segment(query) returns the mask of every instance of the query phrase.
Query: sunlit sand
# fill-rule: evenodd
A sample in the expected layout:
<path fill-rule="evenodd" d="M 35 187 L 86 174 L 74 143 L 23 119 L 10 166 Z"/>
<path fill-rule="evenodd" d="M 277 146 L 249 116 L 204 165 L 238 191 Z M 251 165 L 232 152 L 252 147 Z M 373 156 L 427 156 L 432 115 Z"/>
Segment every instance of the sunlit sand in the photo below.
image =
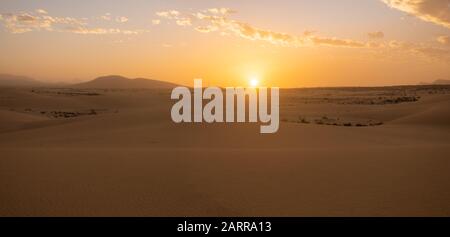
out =
<path fill-rule="evenodd" d="M 360 216 L 444 216 L 450 213 L 449 133 L 450 119 L 450 88 L 446 86 L 411 86 L 406 87 L 360 88 L 280 89 L 280 129 L 276 134 L 260 135 L 258 124 L 174 124 L 170 118 L 170 89 L 142 89 L 44 88 L 38 87 L 0 88 L 0 176 L 0 216 L 92 216 L 137 216 Z"/>

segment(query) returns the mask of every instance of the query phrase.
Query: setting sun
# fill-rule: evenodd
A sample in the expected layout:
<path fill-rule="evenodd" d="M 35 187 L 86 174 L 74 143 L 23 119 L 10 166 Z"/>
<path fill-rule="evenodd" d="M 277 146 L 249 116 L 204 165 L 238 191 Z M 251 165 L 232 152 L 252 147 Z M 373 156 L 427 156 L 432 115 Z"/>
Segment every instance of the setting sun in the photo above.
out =
<path fill-rule="evenodd" d="M 259 85 L 259 81 L 258 78 L 254 77 L 250 79 L 249 83 L 251 87 L 257 87 Z"/>
<path fill-rule="evenodd" d="M 85 1 L 63 0 L 0 0 L 0 224 L 16 230 L 22 219 L 13 217 L 150 217 L 142 221 L 135 218 L 120 226 L 120 231 L 144 230 L 150 233 L 213 235 L 222 233 L 282 235 L 284 231 L 298 235 L 308 232 L 298 226 L 316 228 L 323 222 L 329 222 L 333 234 L 346 228 L 381 226 L 375 217 L 450 217 L 450 0 L 166 0 L 97 0 Z M 26 219 L 24 225 L 53 228 L 53 223 L 79 228 L 84 221 L 60 221 L 55 218 L 48 218 L 35 224 Z M 427 227 L 410 218 L 413 228 L 408 228 L 402 219 L 382 222 L 403 231 Z M 90 220 L 85 224 L 116 232 L 120 220 L 113 219 L 111 227 L 99 218 L 100 226 Z M 316 220 L 321 216 L 364 217 L 353 226 L 349 220 Z"/>

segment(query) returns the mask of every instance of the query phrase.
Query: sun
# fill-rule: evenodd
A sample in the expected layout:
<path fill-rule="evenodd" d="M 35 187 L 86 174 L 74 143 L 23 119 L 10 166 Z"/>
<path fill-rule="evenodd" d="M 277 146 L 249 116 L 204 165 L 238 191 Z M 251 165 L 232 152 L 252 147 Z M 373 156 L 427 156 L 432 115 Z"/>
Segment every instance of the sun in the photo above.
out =
<path fill-rule="evenodd" d="M 259 79 L 256 77 L 252 77 L 251 79 L 250 77 L 249 83 L 251 87 L 257 87 L 259 84 Z"/>

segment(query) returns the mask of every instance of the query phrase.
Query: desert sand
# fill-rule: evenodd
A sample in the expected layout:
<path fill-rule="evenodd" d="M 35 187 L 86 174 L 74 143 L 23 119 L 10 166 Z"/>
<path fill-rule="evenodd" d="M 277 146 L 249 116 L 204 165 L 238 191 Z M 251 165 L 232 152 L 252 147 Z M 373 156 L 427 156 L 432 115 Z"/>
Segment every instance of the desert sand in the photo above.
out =
<path fill-rule="evenodd" d="M 259 134 L 259 124 L 174 124 L 170 118 L 170 89 L 115 89 L 28 87 L 0 87 L 0 216 L 450 216 L 450 85 L 368 88 L 333 88 L 281 89 L 280 94 L 280 130 L 274 134 Z"/>

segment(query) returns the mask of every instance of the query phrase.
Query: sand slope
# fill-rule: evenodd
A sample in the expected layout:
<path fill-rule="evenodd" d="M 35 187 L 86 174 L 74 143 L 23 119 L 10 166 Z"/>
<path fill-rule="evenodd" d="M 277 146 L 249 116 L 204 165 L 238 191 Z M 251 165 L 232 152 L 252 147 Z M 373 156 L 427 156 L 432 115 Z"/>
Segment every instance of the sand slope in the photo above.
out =
<path fill-rule="evenodd" d="M 409 114 L 394 121 L 397 124 L 412 124 L 432 126 L 450 126 L 450 99 L 446 96 L 441 97 L 431 101 L 427 101 L 426 108 L 423 109 L 414 113 Z"/>
<path fill-rule="evenodd" d="M 386 88 L 377 89 L 329 90 L 318 89 L 281 91 L 281 123 L 279 133 L 261 136 L 258 124 L 173 124 L 170 119 L 170 90 L 66 90 L 42 89 L 2 89 L 0 104 L 0 121 L 15 129 L 0 129 L 0 216 L 53 216 L 57 215 L 82 216 L 180 216 L 250 216 L 254 215 L 283 216 L 446 216 L 450 215 L 450 164 L 449 95 L 447 87 L 427 89 L 413 87 L 408 89 Z M 321 123 L 332 118 L 352 126 L 328 125 Z M 414 102 L 402 102 L 404 97 L 416 96 L 421 98 Z M 381 121 L 382 125 L 366 125 L 366 121 Z M 298 117 L 311 119 L 311 123 L 302 123 Z"/>

